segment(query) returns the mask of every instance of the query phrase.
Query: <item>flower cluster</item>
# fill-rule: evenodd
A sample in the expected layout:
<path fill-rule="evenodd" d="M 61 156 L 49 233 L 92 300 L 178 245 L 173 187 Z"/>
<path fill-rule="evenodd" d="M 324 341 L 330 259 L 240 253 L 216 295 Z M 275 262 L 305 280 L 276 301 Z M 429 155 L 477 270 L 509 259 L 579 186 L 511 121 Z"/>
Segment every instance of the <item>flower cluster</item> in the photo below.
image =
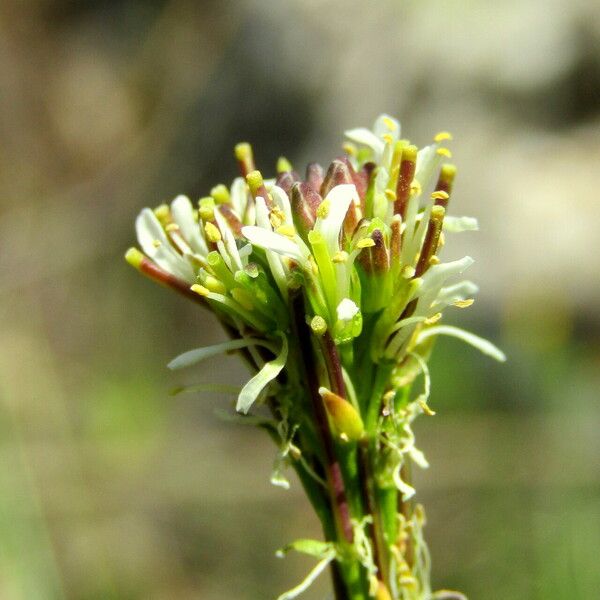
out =
<path fill-rule="evenodd" d="M 187 352 L 172 361 L 171 368 L 184 367 L 222 351 L 239 350 L 255 373 L 238 394 L 237 410 L 245 415 L 258 404 L 267 406 L 269 418 L 259 412 L 245 418 L 266 428 L 279 446 L 272 482 L 287 487 L 283 466 L 293 466 L 323 524 L 327 542 L 300 540 L 289 547 L 318 557 L 321 561 L 302 584 L 279 597 L 283 600 L 299 595 L 326 565 L 332 563 L 337 598 L 423 599 L 436 597 L 429 588 L 429 558 L 422 538 L 423 510 L 411 501 L 410 463 L 427 466 L 424 456 L 415 446 L 411 423 L 420 414 L 434 415 L 428 403 L 430 385 L 427 361 L 437 335 L 455 335 L 501 361 L 505 356 L 492 344 L 472 334 L 439 322 L 446 307 L 469 307 L 478 288 L 470 281 L 451 282 L 473 263 L 470 257 L 444 263 L 439 258 L 446 234 L 477 229 L 476 219 L 446 215 L 456 170 L 447 144 L 452 138 L 446 131 L 436 135 L 432 144 L 420 149 L 401 137 L 400 123 L 386 114 L 377 119 L 372 130 L 361 128 L 346 131 L 345 153 L 324 169 L 316 163 L 309 164 L 303 179 L 285 158 L 278 159 L 276 179 L 265 179 L 255 168 L 252 148 L 246 142 L 236 145 L 235 154 L 241 174 L 229 187 L 218 185 L 195 205 L 185 196 L 177 196 L 170 204 L 143 210 L 135 221 L 138 240 L 144 253 L 132 248 L 126 254 L 127 260 L 144 274 L 211 308 L 230 336 L 232 341 Z M 412 384 L 422 374 L 423 390 L 412 394 Z"/>

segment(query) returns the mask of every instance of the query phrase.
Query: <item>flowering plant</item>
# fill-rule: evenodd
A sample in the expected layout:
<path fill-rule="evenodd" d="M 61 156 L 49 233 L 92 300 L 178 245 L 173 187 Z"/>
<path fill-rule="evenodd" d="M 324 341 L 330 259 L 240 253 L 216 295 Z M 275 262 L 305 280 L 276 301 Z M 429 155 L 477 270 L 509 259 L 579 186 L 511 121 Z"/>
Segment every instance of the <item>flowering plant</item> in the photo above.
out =
<path fill-rule="evenodd" d="M 292 466 L 322 524 L 325 541 L 301 539 L 283 548 L 313 555 L 319 561 L 303 582 L 278 598 L 288 600 L 300 595 L 329 564 L 337 600 L 462 598 L 457 592 L 431 591 L 429 554 L 423 538 L 424 510 L 414 502 L 410 475 L 411 465 L 428 466 L 423 453 L 416 447 L 412 424 L 416 416 L 435 414 L 428 404 L 430 381 L 427 362 L 438 335 L 454 335 L 501 361 L 505 356 L 492 344 L 468 332 L 439 322 L 446 307 L 468 307 L 477 288 L 471 281 L 448 282 L 471 266 L 471 257 L 445 263 L 438 258 L 446 233 L 478 229 L 475 219 L 445 215 L 456 171 L 445 143 L 452 137 L 444 131 L 420 151 L 400 136 L 400 123 L 385 114 L 377 119 L 372 130 L 360 128 L 346 132 L 345 154 L 326 168 L 309 163 L 303 180 L 284 157 L 278 160 L 276 179 L 265 179 L 255 168 L 251 146 L 238 143 L 235 153 L 241 174 L 229 187 L 218 185 L 195 206 L 186 196 L 178 196 L 171 204 L 142 210 L 136 221 L 137 238 L 145 254 L 132 247 L 125 256 L 140 272 L 211 309 L 230 337 L 230 341 L 186 352 L 170 362 L 170 369 L 184 368 L 223 351 L 239 351 L 254 374 L 239 392 L 236 408 L 246 420 L 265 429 L 278 446 L 271 482 L 286 489 L 285 466 Z"/>

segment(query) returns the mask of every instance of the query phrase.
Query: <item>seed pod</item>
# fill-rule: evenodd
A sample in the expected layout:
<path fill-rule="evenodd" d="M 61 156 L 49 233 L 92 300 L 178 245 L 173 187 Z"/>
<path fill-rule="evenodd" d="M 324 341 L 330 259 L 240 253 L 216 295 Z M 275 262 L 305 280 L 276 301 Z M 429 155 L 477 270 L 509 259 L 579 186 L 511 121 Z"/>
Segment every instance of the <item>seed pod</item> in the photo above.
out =
<path fill-rule="evenodd" d="M 362 436 L 364 432 L 364 425 L 361 416 L 352 404 L 340 396 L 321 386 L 319 393 L 323 399 L 327 411 L 339 435 L 350 441 L 358 441 Z"/>

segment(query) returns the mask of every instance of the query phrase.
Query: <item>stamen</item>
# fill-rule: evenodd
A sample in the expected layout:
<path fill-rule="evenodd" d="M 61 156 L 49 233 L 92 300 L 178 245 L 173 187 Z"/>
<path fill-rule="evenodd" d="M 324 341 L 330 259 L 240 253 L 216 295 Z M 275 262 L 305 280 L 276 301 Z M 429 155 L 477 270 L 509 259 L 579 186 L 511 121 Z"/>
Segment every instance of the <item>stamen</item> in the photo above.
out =
<path fill-rule="evenodd" d="M 211 197 L 203 197 L 198 201 L 199 209 L 199 216 L 202 221 L 210 221 L 214 219 L 215 200 Z"/>
<path fill-rule="evenodd" d="M 453 138 L 452 134 L 447 131 L 443 131 L 441 132 L 440 132 L 434 136 L 434 141 L 438 143 L 444 141 L 448 140 L 452 140 Z"/>
<path fill-rule="evenodd" d="M 442 147 L 441 147 L 436 150 L 436 154 L 449 158 L 453 157 L 451 152 L 448 148 Z"/>
<path fill-rule="evenodd" d="M 227 290 L 226 286 L 220 280 L 213 276 L 209 274 L 204 279 L 204 284 L 208 290 L 212 292 L 222 294 L 226 294 Z"/>
<path fill-rule="evenodd" d="M 296 234 L 296 230 L 295 229 L 292 225 L 287 224 L 283 225 L 282 225 L 275 229 L 276 233 L 283 235 L 290 238 L 294 238 Z"/>
<path fill-rule="evenodd" d="M 231 290 L 231 296 L 245 309 L 249 311 L 253 311 L 255 307 L 251 294 L 247 290 L 238 287 Z"/>
<path fill-rule="evenodd" d="M 323 200 L 319 206 L 318 207 L 316 212 L 316 216 L 321 219 L 326 219 L 329 214 L 330 208 L 330 201 L 328 200 Z"/>
<path fill-rule="evenodd" d="M 278 174 L 281 174 L 286 172 L 290 172 L 294 169 L 288 159 L 282 156 L 278 158 L 276 166 L 276 170 Z"/>
<path fill-rule="evenodd" d="M 269 216 L 269 221 L 272 227 L 276 229 L 284 223 L 285 219 L 285 215 L 281 209 L 277 205 L 270 210 Z"/>
<path fill-rule="evenodd" d="M 358 150 L 355 144 L 349 142 L 342 144 L 342 148 L 349 156 L 356 157 L 358 154 Z"/>
<path fill-rule="evenodd" d="M 125 258 L 128 263 L 135 268 L 139 270 L 143 261 L 145 257 L 143 253 L 136 248 L 132 247 L 133 248 L 129 248 L 125 254 Z"/>
<path fill-rule="evenodd" d="M 204 226 L 207 238 L 211 243 L 216 243 L 222 240 L 221 232 L 214 224 L 210 222 L 205 222 Z"/>
<path fill-rule="evenodd" d="M 246 177 L 251 172 L 255 170 L 255 166 L 252 148 L 250 144 L 245 142 L 236 144 L 234 151 L 238 164 L 242 177 Z"/>
<path fill-rule="evenodd" d="M 356 248 L 363 249 L 375 246 L 375 241 L 371 238 L 369 237 L 365 237 L 367 238 L 363 238 L 356 243 Z"/>
<path fill-rule="evenodd" d="M 456 301 L 452 304 L 456 307 L 461 308 L 465 308 L 469 307 L 474 303 L 474 299 L 472 298 L 468 298 L 470 299 L 458 300 Z"/>
<path fill-rule="evenodd" d="M 338 264 L 347 262 L 349 255 L 347 252 L 343 251 L 338 251 L 333 255 L 332 260 L 333 262 Z"/>
<path fill-rule="evenodd" d="M 272 201 L 266 189 L 262 175 L 260 171 L 254 170 L 247 175 L 246 178 L 250 191 L 254 199 L 255 199 L 259 196 L 263 198 L 268 208 L 272 208 Z"/>
<path fill-rule="evenodd" d="M 390 132 L 394 132 L 396 130 L 397 126 L 395 122 L 390 118 L 388 117 L 383 117 L 383 122 Z"/>
<path fill-rule="evenodd" d="M 230 194 L 228 188 L 223 184 L 219 184 L 212 188 L 210 194 L 217 204 L 224 204 L 230 202 Z"/>
<path fill-rule="evenodd" d="M 193 284 L 190 288 L 193 292 L 203 297 L 205 297 L 209 295 L 210 294 L 210 290 L 203 286 L 199 284 Z"/>
<path fill-rule="evenodd" d="M 153 210 L 155 215 L 163 226 L 164 227 L 171 221 L 171 217 L 170 208 L 167 204 L 161 204 Z"/>

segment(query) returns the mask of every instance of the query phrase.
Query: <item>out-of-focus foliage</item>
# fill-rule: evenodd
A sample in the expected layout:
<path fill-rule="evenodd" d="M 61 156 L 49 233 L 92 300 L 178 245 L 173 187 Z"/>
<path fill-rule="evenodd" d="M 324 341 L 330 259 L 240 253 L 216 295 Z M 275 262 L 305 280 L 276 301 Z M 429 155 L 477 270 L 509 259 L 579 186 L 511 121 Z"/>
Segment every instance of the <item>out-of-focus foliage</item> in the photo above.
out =
<path fill-rule="evenodd" d="M 263 153 L 256 158 L 265 173 L 282 150 L 297 164 L 330 157 L 343 127 L 370 122 L 381 110 L 400 115 L 420 145 L 442 127 L 451 129 L 460 170 L 453 200 L 456 211 L 478 217 L 482 232 L 459 237 L 452 252 L 476 257 L 472 275 L 483 290 L 465 325 L 486 333 L 506 349 L 510 362 L 498 367 L 461 348 L 462 362 L 449 369 L 456 342 L 441 339 L 434 353 L 432 406 L 439 414 L 418 427 L 422 446 L 434 468 L 417 482 L 427 508 L 435 578 L 478 598 L 588 599 L 600 588 L 596 557 L 600 542 L 600 410 L 596 401 L 600 384 L 600 265 L 597 256 L 600 207 L 595 190 L 600 152 L 600 11 L 591 2 L 377 2 L 375 8 L 358 1 L 97 1 L 3 0 L 0 15 L 0 597 L 8 599 L 270 598 L 307 569 L 301 558 L 278 562 L 272 550 L 293 538 L 319 535 L 296 484 L 288 493 L 268 485 L 273 451 L 266 436 L 214 418 L 214 408 L 230 408 L 231 398 L 168 394 L 179 382 L 163 366 L 175 353 L 222 339 L 210 317 L 132 274 L 122 259 L 138 209 L 184 193 L 202 196 L 215 181 L 234 178 L 229 148 L 246 138 Z M 230 384 L 245 378 L 235 358 L 214 361 L 193 378 Z"/>

